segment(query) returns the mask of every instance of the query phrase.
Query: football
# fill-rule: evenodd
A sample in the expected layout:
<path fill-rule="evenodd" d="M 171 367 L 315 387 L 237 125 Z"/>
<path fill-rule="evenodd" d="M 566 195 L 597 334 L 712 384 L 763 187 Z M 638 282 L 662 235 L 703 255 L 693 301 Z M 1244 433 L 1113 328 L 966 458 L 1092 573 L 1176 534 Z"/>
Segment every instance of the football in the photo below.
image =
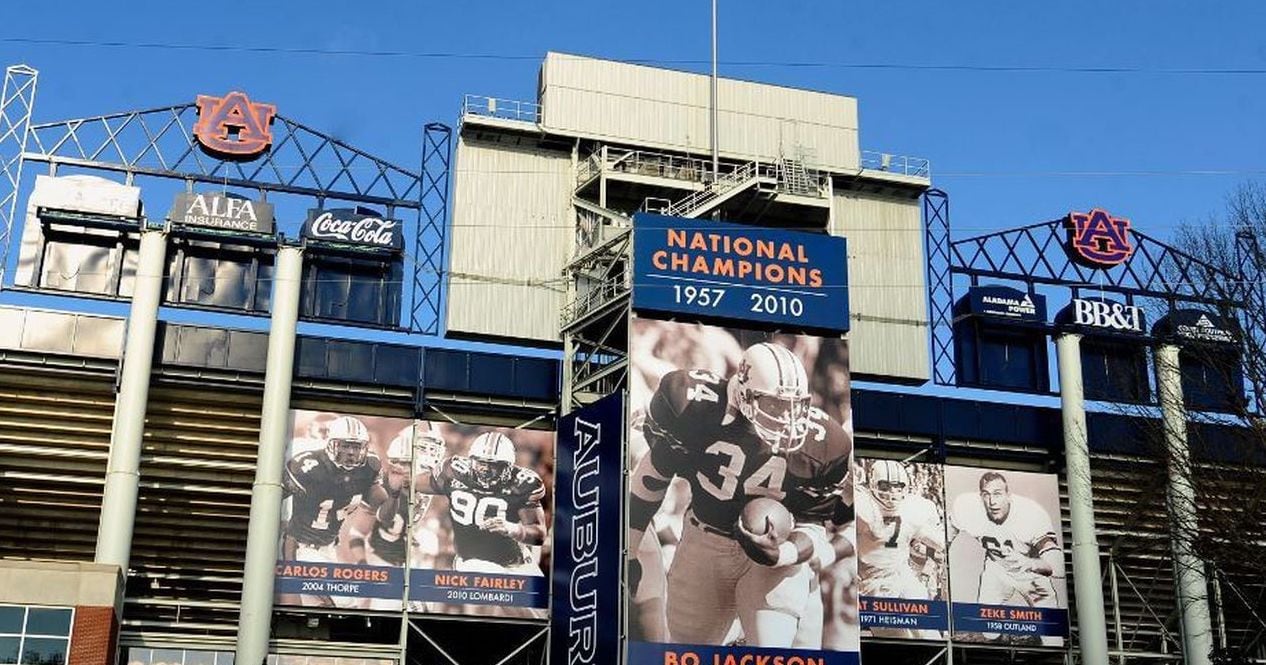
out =
<path fill-rule="evenodd" d="M 779 542 L 785 541 L 794 526 L 794 519 L 790 512 L 779 502 L 773 499 L 763 497 L 751 500 L 744 506 L 740 519 L 744 529 L 753 534 L 761 535 L 771 530 Z"/>

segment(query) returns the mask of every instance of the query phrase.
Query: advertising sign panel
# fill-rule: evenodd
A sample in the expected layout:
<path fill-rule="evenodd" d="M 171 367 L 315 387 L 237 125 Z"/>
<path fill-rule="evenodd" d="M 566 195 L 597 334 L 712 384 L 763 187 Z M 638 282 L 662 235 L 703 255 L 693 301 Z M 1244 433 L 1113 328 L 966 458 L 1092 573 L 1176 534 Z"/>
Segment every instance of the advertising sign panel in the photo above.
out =
<path fill-rule="evenodd" d="M 1239 326 L 1234 319 L 1221 316 L 1215 313 L 1196 309 L 1178 309 L 1171 312 L 1157 323 L 1154 333 L 1180 342 L 1193 342 L 1199 344 L 1230 346 L 1238 344 L 1240 336 L 1238 330 Z"/>
<path fill-rule="evenodd" d="M 948 506 L 950 583 L 954 640 L 1017 645 L 1063 646 L 1068 630 L 1067 595 L 1058 483 L 1055 475 L 995 469 L 947 466 L 945 470 L 945 492 Z"/>
<path fill-rule="evenodd" d="M 620 613 L 620 540 L 618 527 L 622 522 L 622 448 L 624 405 L 623 395 L 615 394 L 559 419 L 556 487 L 560 488 L 556 503 L 553 567 L 554 601 L 552 607 L 551 662 L 566 665 L 599 665 L 619 662 Z"/>
<path fill-rule="evenodd" d="M 1144 313 L 1140 307 L 1102 298 L 1075 298 L 1055 316 L 1058 323 L 1074 326 L 1088 331 L 1113 335 L 1143 335 L 1146 331 L 1146 321 Z"/>
<path fill-rule="evenodd" d="M 177 224 L 248 233 L 271 234 L 275 231 L 274 210 L 270 203 L 215 193 L 183 193 L 177 193 L 167 218 Z"/>
<path fill-rule="evenodd" d="M 979 286 L 968 289 L 969 311 L 974 314 L 995 319 L 1019 323 L 1044 323 L 1047 317 L 1046 298 L 1039 294 L 1032 294 L 1013 288 L 1001 286 Z"/>
<path fill-rule="evenodd" d="M 411 611 L 492 616 L 543 618 L 548 605 L 547 566 L 540 553 L 548 536 L 554 433 L 315 411 L 295 410 L 285 478 L 288 506 L 277 573 L 278 604 L 330 608 L 400 611 L 406 592 L 406 567 Z"/>
<path fill-rule="evenodd" d="M 360 212 L 354 209 L 311 209 L 301 231 L 301 236 L 306 239 L 327 243 L 399 251 L 403 249 L 403 224 L 398 220 L 384 218 Z"/>
<path fill-rule="evenodd" d="M 554 434 L 550 432 L 419 421 L 413 432 L 413 464 L 409 590 L 410 610 L 440 613 L 547 619 L 548 596 L 547 563 L 541 553 L 550 536 Z"/>
<path fill-rule="evenodd" d="M 726 318 L 780 325 L 792 329 L 843 332 L 849 329 L 849 315 L 845 239 L 827 235 L 638 213 L 634 219 L 634 309 L 717 319 Z"/>
<path fill-rule="evenodd" d="M 864 636 L 944 641 L 949 627 L 949 610 L 945 568 L 944 475 L 940 465 L 901 462 L 887 459 L 857 460 L 855 468 L 855 501 L 860 623 Z"/>
<path fill-rule="evenodd" d="M 394 516 L 401 505 L 399 482 L 392 484 L 383 461 L 392 459 L 400 439 L 413 429 L 413 420 L 304 410 L 292 411 L 292 437 L 288 447 L 284 485 L 289 507 L 285 514 L 276 580 L 277 604 L 346 609 L 400 610 L 404 594 L 404 523 L 377 519 L 381 515 Z"/>
<path fill-rule="evenodd" d="M 627 598 L 628 656 L 630 663 L 735 663 L 744 662 L 850 664 L 858 662 L 856 562 L 852 545 L 852 433 L 847 342 L 842 339 L 783 334 L 636 318 L 630 334 L 630 386 Z"/>

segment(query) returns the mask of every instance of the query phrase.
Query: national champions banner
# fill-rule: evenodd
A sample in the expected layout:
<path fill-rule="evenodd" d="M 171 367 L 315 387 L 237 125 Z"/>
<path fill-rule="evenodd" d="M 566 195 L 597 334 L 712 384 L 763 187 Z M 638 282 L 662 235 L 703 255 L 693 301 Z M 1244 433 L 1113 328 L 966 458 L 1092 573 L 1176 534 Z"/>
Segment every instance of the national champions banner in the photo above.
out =
<path fill-rule="evenodd" d="M 613 394 L 559 419 L 556 476 L 557 499 L 556 503 L 553 566 L 553 595 L 550 661 L 560 665 L 601 665 L 619 662 L 621 562 L 619 527 L 622 522 L 622 470 L 624 401 L 622 394 Z"/>
<path fill-rule="evenodd" d="M 790 330 L 844 332 L 850 327 L 845 238 L 823 234 L 638 213 L 634 218 L 634 275 L 633 306 L 636 311 L 665 313 L 712 321 L 732 320 L 780 325 Z"/>

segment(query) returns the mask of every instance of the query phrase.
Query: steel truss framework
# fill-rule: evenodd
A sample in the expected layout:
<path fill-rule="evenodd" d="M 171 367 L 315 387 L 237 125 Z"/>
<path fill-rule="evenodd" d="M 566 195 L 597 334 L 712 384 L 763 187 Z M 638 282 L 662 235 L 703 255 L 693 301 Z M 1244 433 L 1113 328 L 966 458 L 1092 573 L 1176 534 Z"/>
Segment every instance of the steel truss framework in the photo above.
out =
<path fill-rule="evenodd" d="M 933 379 L 938 385 L 957 385 L 953 333 L 954 304 L 964 286 L 997 280 L 1030 293 L 1061 288 L 1071 294 L 1104 292 L 1118 294 L 1130 302 L 1148 302 L 1168 311 L 1181 306 L 1208 307 L 1237 320 L 1243 333 L 1244 360 L 1250 385 L 1245 386 L 1259 415 L 1266 412 L 1262 382 L 1266 328 L 1266 258 L 1255 236 L 1247 230 L 1237 233 L 1234 266 L 1229 271 L 1137 231 L 1130 231 L 1135 250 L 1126 263 L 1109 269 L 1087 267 L 1072 260 L 1065 249 L 1066 225 L 1061 219 L 958 240 L 951 239 L 948 196 L 937 189 L 925 192 L 924 203 Z M 1166 578 L 1170 573 L 1168 538 L 1163 535 L 1139 536 L 1131 530 L 1116 534 L 1106 554 L 1104 586 L 1110 594 L 1111 656 L 1126 663 L 1136 658 L 1181 660 L 1182 641 L 1174 614 L 1167 609 L 1178 603 Z M 1095 481 L 1107 490 L 1096 501 L 1096 509 L 1129 513 L 1130 489 L 1119 495 L 1117 489 L 1136 487 L 1141 480 L 1113 465 L 1135 468 L 1140 460 L 1110 461 L 1096 457 L 1096 473 L 1110 476 Z M 1218 626 L 1224 636 L 1229 625 L 1220 612 L 1254 612 L 1251 600 L 1229 602 L 1235 582 L 1215 569 L 1211 576 L 1219 617 Z"/>
<path fill-rule="evenodd" d="M 956 385 L 952 324 L 956 283 L 978 284 L 982 280 L 1005 280 L 1033 294 L 1039 286 L 1068 288 L 1075 294 L 1083 290 L 1117 293 L 1129 299 L 1142 298 L 1162 303 L 1170 310 L 1182 305 L 1210 306 L 1237 319 L 1244 333 L 1245 362 L 1258 363 L 1266 329 L 1262 278 L 1263 255 L 1251 233 L 1240 233 L 1237 240 L 1238 275 L 1132 229 L 1134 251 L 1125 263 L 1109 268 L 1090 267 L 1073 261 L 1064 249 L 1067 231 L 1063 219 L 1055 220 L 959 240 L 950 239 L 949 198 L 940 190 L 929 190 L 923 201 L 927 247 L 931 340 L 934 380 L 941 385 Z M 1248 386 L 1260 409 L 1264 385 Z M 1261 373 L 1253 373 L 1253 380 L 1260 382 Z"/>
<path fill-rule="evenodd" d="M 60 166 L 124 174 L 130 184 L 138 175 L 312 197 L 318 205 L 336 201 L 384 207 L 388 216 L 414 215 L 416 232 L 408 328 L 424 334 L 439 334 L 441 327 L 442 278 L 451 142 L 451 128 L 437 122 L 424 126 L 421 173 L 407 170 L 285 116 L 277 115 L 273 124 L 274 142 L 260 158 L 250 162 L 219 159 L 204 152 L 192 135 L 198 111 L 193 103 L 37 124 L 31 124 L 38 73 L 26 66 L 8 67 L 0 107 L 0 216 L 5 266 L 21 184 L 21 171 L 25 162 L 46 163 L 51 174 Z"/>

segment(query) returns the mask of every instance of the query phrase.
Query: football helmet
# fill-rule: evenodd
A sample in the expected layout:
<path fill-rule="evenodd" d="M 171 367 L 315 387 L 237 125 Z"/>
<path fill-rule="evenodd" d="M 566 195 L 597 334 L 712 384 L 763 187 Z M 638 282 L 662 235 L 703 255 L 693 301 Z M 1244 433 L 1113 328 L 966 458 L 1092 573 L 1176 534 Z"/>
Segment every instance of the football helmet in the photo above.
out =
<path fill-rule="evenodd" d="M 370 437 L 368 429 L 362 421 L 352 416 L 340 416 L 329 423 L 325 448 L 328 457 L 338 467 L 345 470 L 351 470 L 363 465 L 368 455 Z"/>
<path fill-rule="evenodd" d="M 893 511 L 897 509 L 908 495 L 910 480 L 907 469 L 902 463 L 892 460 L 874 460 L 869 470 L 867 480 L 867 488 L 880 506 L 887 511 Z"/>
<path fill-rule="evenodd" d="M 438 465 L 445 452 L 444 440 L 430 423 L 424 421 L 404 428 L 396 435 L 388 446 L 387 457 L 391 463 L 407 468 L 414 462 L 419 468 L 426 469 L 433 468 Z"/>
<path fill-rule="evenodd" d="M 470 454 L 472 474 L 476 483 L 486 488 L 509 481 L 516 459 L 516 452 L 513 442 L 506 436 L 498 432 L 485 432 L 477 437 L 472 444 Z"/>
<path fill-rule="evenodd" d="M 778 344 L 765 342 L 751 346 L 744 353 L 737 372 L 731 377 L 730 394 L 740 412 L 752 425 L 758 435 L 770 446 L 775 454 L 799 450 L 805 443 L 809 422 L 810 397 L 807 374 L 801 360 L 790 350 Z"/>

